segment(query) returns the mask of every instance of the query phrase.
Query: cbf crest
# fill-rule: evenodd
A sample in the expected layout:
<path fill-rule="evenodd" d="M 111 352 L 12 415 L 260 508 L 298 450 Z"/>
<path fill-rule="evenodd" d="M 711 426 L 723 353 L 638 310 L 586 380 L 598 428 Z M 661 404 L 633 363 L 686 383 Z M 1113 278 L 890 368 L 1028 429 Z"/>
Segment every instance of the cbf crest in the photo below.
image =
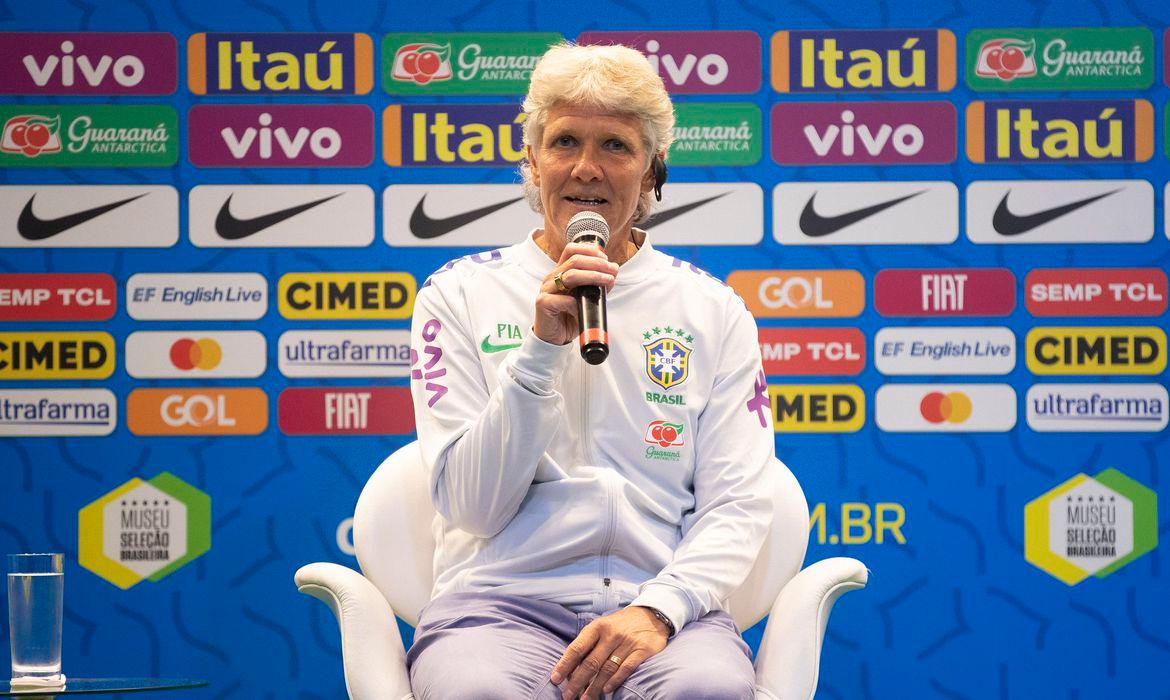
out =
<path fill-rule="evenodd" d="M 682 329 L 671 326 L 662 326 L 653 328 L 643 333 L 645 355 L 647 376 L 656 384 L 667 390 L 684 382 L 689 377 L 689 364 L 694 336 Z"/>

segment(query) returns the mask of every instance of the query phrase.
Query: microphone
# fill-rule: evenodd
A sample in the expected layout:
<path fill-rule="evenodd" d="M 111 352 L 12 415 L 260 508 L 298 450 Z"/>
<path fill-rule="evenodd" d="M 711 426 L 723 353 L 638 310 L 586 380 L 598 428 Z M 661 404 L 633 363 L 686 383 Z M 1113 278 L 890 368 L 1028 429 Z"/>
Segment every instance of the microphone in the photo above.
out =
<path fill-rule="evenodd" d="M 584 360 L 591 365 L 600 365 L 609 355 L 605 288 L 595 285 L 585 285 L 574 288 L 573 293 L 577 302 L 580 353 Z M 569 241 L 573 243 L 594 243 L 604 249 L 610 237 L 609 225 L 602 216 L 592 211 L 582 211 L 572 217 L 569 222 L 566 233 Z"/>

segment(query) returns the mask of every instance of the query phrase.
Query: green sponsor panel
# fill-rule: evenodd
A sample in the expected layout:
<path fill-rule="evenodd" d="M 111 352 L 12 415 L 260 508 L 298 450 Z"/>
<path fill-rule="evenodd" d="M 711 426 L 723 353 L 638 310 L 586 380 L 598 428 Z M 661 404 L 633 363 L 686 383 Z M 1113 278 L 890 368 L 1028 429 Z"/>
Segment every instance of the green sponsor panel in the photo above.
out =
<path fill-rule="evenodd" d="M 1164 107 L 1164 120 L 1165 124 L 1164 131 L 1164 148 L 1168 158 L 1170 158 L 1170 103 L 1167 103 Z"/>
<path fill-rule="evenodd" d="M 400 95 L 522 95 L 526 93 L 532 69 L 548 47 L 563 40 L 563 34 L 546 33 L 393 33 L 385 35 L 381 46 L 383 86 L 386 93 Z"/>
<path fill-rule="evenodd" d="M 678 166 L 746 166 L 760 162 L 762 151 L 762 116 L 757 105 L 744 103 L 694 103 L 675 105 L 676 120 L 674 139 L 669 152 L 668 164 Z"/>
<path fill-rule="evenodd" d="M 996 29 L 971 30 L 966 39 L 966 80 L 971 89 L 984 91 L 1067 90 L 1128 90 L 1149 88 L 1153 83 L 1155 58 L 1152 32 L 1144 27 L 1124 27 L 1120 28 Z"/>
<path fill-rule="evenodd" d="M 175 165 L 178 159 L 178 116 L 173 107 L 158 105 L 9 105 L 0 105 L 0 121 L 3 125 L 0 135 L 0 167 L 167 167 Z"/>

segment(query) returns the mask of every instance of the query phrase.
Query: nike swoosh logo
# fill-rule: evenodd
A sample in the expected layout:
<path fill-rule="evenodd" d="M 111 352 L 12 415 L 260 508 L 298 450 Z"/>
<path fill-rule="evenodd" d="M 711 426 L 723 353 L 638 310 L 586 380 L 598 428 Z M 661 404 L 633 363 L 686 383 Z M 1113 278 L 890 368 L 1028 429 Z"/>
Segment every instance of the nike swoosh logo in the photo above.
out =
<path fill-rule="evenodd" d="M 30 198 L 22 210 L 18 219 L 17 228 L 20 235 L 25 239 L 31 241 L 38 241 L 47 239 L 142 197 L 150 193 L 145 193 L 137 196 L 52 219 L 43 219 L 36 216 L 32 209 L 36 194 Z"/>
<path fill-rule="evenodd" d="M 819 237 L 829 235 L 877 214 L 898 204 L 919 195 L 925 191 L 920 191 L 908 195 L 853 211 L 833 216 L 823 216 L 817 213 L 814 207 L 816 192 L 810 198 L 801 212 L 799 223 L 799 227 L 804 234 L 811 237 Z"/>
<path fill-rule="evenodd" d="M 427 195 L 425 193 L 417 204 L 412 213 L 409 223 L 409 227 L 413 235 L 420 239 L 431 239 L 439 237 L 473 222 L 523 199 L 523 197 L 518 197 L 445 218 L 432 218 L 425 213 L 424 204 Z"/>
<path fill-rule="evenodd" d="M 518 342 L 516 343 L 496 345 L 489 342 L 490 335 L 484 337 L 481 343 L 481 350 L 486 353 L 494 353 L 516 348 L 522 344 Z"/>
<path fill-rule="evenodd" d="M 1097 201 L 1116 193 L 1122 190 L 1115 190 L 1052 208 L 1021 216 L 1010 211 L 1007 204 L 1011 191 L 1009 190 L 1000 201 L 993 215 L 992 224 L 995 231 L 1004 236 L 1011 236 L 1020 235 Z"/>
<path fill-rule="evenodd" d="M 655 213 L 645 222 L 638 227 L 644 230 L 648 230 L 663 223 L 725 196 L 731 192 L 726 192 L 718 195 L 673 208 L 660 211 Z"/>
<path fill-rule="evenodd" d="M 234 194 L 228 196 L 218 213 L 215 222 L 215 230 L 225 240 L 238 240 L 248 237 L 310 209 L 340 196 L 342 192 L 334 195 L 253 218 L 245 219 L 239 219 L 230 212 L 230 205 Z"/>

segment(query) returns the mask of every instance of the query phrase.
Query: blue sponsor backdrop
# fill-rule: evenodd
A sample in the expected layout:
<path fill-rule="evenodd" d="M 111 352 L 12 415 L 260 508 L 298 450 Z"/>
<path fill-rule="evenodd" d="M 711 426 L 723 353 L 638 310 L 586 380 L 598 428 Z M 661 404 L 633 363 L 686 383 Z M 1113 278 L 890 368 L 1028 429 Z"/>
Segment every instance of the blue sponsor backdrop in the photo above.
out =
<path fill-rule="evenodd" d="M 286 380 L 277 371 L 276 338 L 287 328 L 407 328 L 408 322 L 291 322 L 276 313 L 275 284 L 289 271 L 403 270 L 419 278 L 468 249 L 390 249 L 379 240 L 366 249 L 215 250 L 194 248 L 186 237 L 187 192 L 197 184 L 367 183 L 378 193 L 390 183 L 509 183 L 517 180 L 510 168 L 389 169 L 378 158 L 368 169 L 198 170 L 189 164 L 184 155 L 173 169 L 0 170 L 3 184 L 170 184 L 179 189 L 183 236 L 169 250 L 3 250 L 0 272 L 110 272 L 119 282 L 119 311 L 109 323 L 38 323 L 36 329 L 105 329 L 122 342 L 133 330 L 256 328 L 269 338 L 268 371 L 258 380 L 221 380 L 217 386 L 260 386 L 269 394 L 270 426 L 260 437 L 137 438 L 121 423 L 109 438 L 4 439 L 0 444 L 0 550 L 67 552 L 64 670 L 71 676 L 178 675 L 212 679 L 210 689 L 185 693 L 189 698 L 337 698 L 344 695 L 338 634 L 326 607 L 295 592 L 291 574 L 303 563 L 322 560 L 356 564 L 337 539 L 362 484 L 383 457 L 408 437 L 285 437 L 276 429 L 276 395 L 286 386 L 361 385 L 361 380 Z M 1019 395 L 1020 419 L 1005 435 L 898 435 L 879 432 L 873 421 L 873 394 L 885 380 L 870 363 L 856 381 L 866 390 L 870 416 L 861 432 L 844 435 L 778 435 L 777 451 L 798 476 L 812 503 L 828 503 L 829 532 L 838 532 L 841 502 L 899 503 L 906 509 L 905 544 L 828 545 L 812 541 L 809 560 L 844 554 L 862 559 L 873 571 L 869 589 L 842 599 L 827 632 L 818 698 L 1160 698 L 1170 696 L 1170 610 L 1162 546 L 1117 572 L 1070 587 L 1024 560 L 1024 504 L 1075 474 L 1116 467 L 1165 497 L 1170 457 L 1166 434 L 1038 434 L 1027 429 L 1022 398 L 1033 381 L 1021 355 L 1008 380 Z M 571 38 L 586 30 L 747 29 L 762 35 L 765 77 L 755 95 L 686 97 L 685 102 L 752 100 L 766 112 L 775 101 L 794 99 L 771 92 L 767 44 L 775 29 L 934 27 L 954 31 L 961 65 L 967 31 L 982 27 L 1145 25 L 1155 33 L 1156 77 L 1153 87 L 1132 93 L 1037 94 L 1037 98 L 1145 98 L 1154 102 L 1160 128 L 1167 95 L 1160 62 L 1170 9 L 1162 0 L 1001 3 L 930 0 L 908 3 L 677 0 L 669 4 L 432 0 L 426 3 L 322 2 L 17 2 L 0 0 L 0 30 L 167 31 L 178 36 L 181 72 L 177 94 L 162 98 L 5 98 L 4 102 L 170 103 L 183 115 L 191 105 L 241 100 L 192 96 L 185 85 L 186 38 L 195 32 L 239 31 L 365 32 L 373 37 L 376 57 L 383 33 L 406 31 L 557 31 Z M 1163 191 L 1169 172 L 1159 127 L 1154 159 L 1139 165 L 974 166 L 962 154 L 952 166 L 787 168 L 765 160 L 746 168 L 675 168 L 672 181 L 755 180 L 769 193 L 778 182 L 801 180 L 952 180 L 961 190 L 973 179 L 1140 178 L 1152 181 L 1156 194 L 1155 238 L 1146 244 L 1017 246 L 973 245 L 962 236 L 950 246 L 780 247 L 769 235 L 755 248 L 698 247 L 669 250 L 723 278 L 733 269 L 836 268 L 861 270 L 870 289 L 877 270 L 904 267 L 1007 267 L 1021 281 L 1036 266 L 1167 266 L 1170 244 L 1163 232 Z M 211 495 L 212 549 L 162 580 L 122 590 L 77 565 L 79 509 L 132 477 L 150 478 L 166 470 Z M 260 272 L 270 280 L 269 313 L 257 323 L 134 322 L 125 312 L 124 282 L 136 271 Z M 113 378 L 99 382 L 7 382 L 4 387 L 105 386 L 117 393 L 122 409 L 131 388 L 191 383 L 132 379 L 120 361 Z M 378 65 L 371 95 L 336 98 L 254 98 L 246 101 L 369 104 L 378 112 L 392 100 L 381 91 Z M 1021 342 L 1029 327 L 1054 324 L 1028 315 L 1022 297 L 1006 323 Z M 878 318 L 871 303 L 855 323 L 870 338 L 884 325 L 907 325 Z M 940 96 L 962 108 L 977 96 L 964 86 L 961 66 L 955 91 Z M 420 102 L 484 102 L 473 98 L 413 98 Z M 1170 514 L 1157 526 L 1164 539 L 1170 531 Z M 921 93 L 877 99 L 923 99 Z M 1139 324 L 1166 325 L 1166 315 Z M 816 319 L 806 325 L 851 325 Z M 758 628 L 746 632 L 755 647 Z"/>

